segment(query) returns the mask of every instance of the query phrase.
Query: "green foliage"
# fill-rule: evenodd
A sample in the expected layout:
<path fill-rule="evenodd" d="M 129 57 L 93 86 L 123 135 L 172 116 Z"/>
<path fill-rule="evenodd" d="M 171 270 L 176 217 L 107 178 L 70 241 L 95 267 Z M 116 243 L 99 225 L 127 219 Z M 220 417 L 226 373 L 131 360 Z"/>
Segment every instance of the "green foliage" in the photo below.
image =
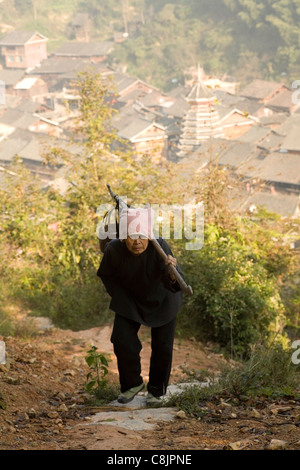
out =
<path fill-rule="evenodd" d="M 300 9 L 299 0 L 264 0 L 232 0 L 198 1 L 158 0 L 154 2 L 149 0 L 112 0 L 105 4 L 96 0 L 64 0 L 58 1 L 32 0 L 2 0 L 2 21 L 11 24 L 17 29 L 37 30 L 49 38 L 48 49 L 53 50 L 63 42 L 69 39 L 67 26 L 76 12 L 88 12 L 92 19 L 92 26 L 89 32 L 93 41 L 103 41 L 112 40 L 114 32 L 128 30 L 129 38 L 123 44 L 116 44 L 110 59 L 112 63 L 120 63 L 128 67 L 128 73 L 149 81 L 165 90 L 172 89 L 172 79 L 176 78 L 180 83 L 184 83 L 184 75 L 190 67 L 200 63 L 209 74 L 229 74 L 235 76 L 240 83 L 256 78 L 282 81 L 282 74 L 288 74 L 289 85 L 299 77 L 300 54 L 299 49 L 300 35 L 298 26 L 300 18 Z"/>
<path fill-rule="evenodd" d="M 27 11 L 32 9 L 32 0 L 14 0 L 14 5 L 19 14 L 23 14 L 22 15 Z"/>
<path fill-rule="evenodd" d="M 272 398 L 276 398 L 280 396 L 286 396 L 299 397 L 299 391 L 300 368 L 291 362 L 292 350 L 288 348 L 284 348 L 280 345 L 273 345 L 268 348 L 259 345 L 251 351 L 249 359 L 240 364 L 231 367 L 227 366 L 222 369 L 221 374 L 217 377 L 210 379 L 207 387 L 202 387 L 197 385 L 187 386 L 182 393 L 172 395 L 168 403 L 169 406 L 177 406 L 182 409 L 187 413 L 195 417 L 203 417 L 204 413 L 202 406 L 204 400 L 218 400 L 222 399 L 231 400 L 242 400 L 246 397 L 259 397 L 264 396 Z"/>
<path fill-rule="evenodd" d="M 98 352 L 96 346 L 91 346 L 85 359 L 87 364 L 89 368 L 89 371 L 86 376 L 85 386 L 85 390 L 96 400 L 95 404 L 101 404 L 109 402 L 116 398 L 119 392 L 119 386 L 109 382 L 108 378 L 109 370 L 109 359 L 103 354 Z"/>
<path fill-rule="evenodd" d="M 90 370 L 86 377 L 85 388 L 88 392 L 97 394 L 101 393 L 101 390 L 106 388 L 108 381 L 106 377 L 108 373 L 108 361 L 106 357 L 102 354 L 97 352 L 97 348 L 93 345 L 88 352 L 88 357 L 87 355 L 85 359 L 88 366 Z"/>
<path fill-rule="evenodd" d="M 90 324 L 107 320 L 107 311 L 105 291 L 97 280 L 95 272 L 99 259 L 97 243 L 94 236 L 94 214 L 85 202 L 76 208 L 54 191 L 41 191 L 39 184 L 20 163 L 16 161 L 13 174 L 7 174 L 7 192 L 1 191 L 1 219 L 0 226 L 2 237 L 1 241 L 2 248 L 1 252 L 3 277 L 2 288 L 8 297 L 21 299 L 34 312 L 52 317 L 53 321 L 63 327 L 72 327 L 76 329 Z"/>
<path fill-rule="evenodd" d="M 281 287 L 278 278 L 287 272 L 292 259 L 289 247 L 280 243 L 274 236 L 277 232 L 264 228 L 248 219 L 237 222 L 235 226 L 227 229 L 215 223 L 207 224 L 205 230 L 205 242 L 201 251 L 185 252 L 184 264 L 183 268 L 186 276 L 193 288 L 194 296 L 185 298 L 182 311 L 179 317 L 179 325 L 184 330 L 190 331 L 192 335 L 199 339 L 217 342 L 226 351 L 235 357 L 247 357 L 254 343 L 271 341 L 276 334 L 278 339 L 285 342 L 283 329 L 286 323 L 285 312 L 283 304 Z"/>
<path fill-rule="evenodd" d="M 178 325 L 181 331 L 201 339 L 214 340 L 234 357 L 247 357 L 253 344 L 262 341 L 267 342 L 275 336 L 283 341 L 282 329 L 286 321 L 284 314 L 291 313 L 289 320 L 294 326 L 298 326 L 299 289 L 295 283 L 300 268 L 289 248 L 289 233 L 295 233 L 297 227 L 284 223 L 265 211 L 259 212 L 254 218 L 238 217 L 227 209 L 225 191 L 229 185 L 226 172 L 210 166 L 207 177 L 201 179 L 196 175 L 187 181 L 183 167 L 170 164 L 154 165 L 149 156 L 139 160 L 123 146 L 117 146 L 112 153 L 115 135 L 110 130 L 111 111 L 105 99 L 113 87 L 97 74 L 92 76 L 86 73 L 79 76 L 77 83 L 78 93 L 82 96 L 81 117 L 77 124 L 73 138 L 77 145 L 77 153 L 55 148 L 47 149 L 47 161 L 53 164 L 65 163 L 67 189 L 62 193 L 51 187 L 43 188 L 38 178 L 34 178 L 16 158 L 10 168 L 11 172 L 6 174 L 6 191 L 0 190 L 0 262 L 2 305 L 6 302 L 21 302 L 35 314 L 49 316 L 57 326 L 75 329 L 87 328 L 110 322 L 109 297 L 96 274 L 101 259 L 95 229 L 97 224 L 96 209 L 98 205 L 112 202 L 106 187 L 107 182 L 121 196 L 130 196 L 128 203 L 178 203 L 179 194 L 182 205 L 187 200 L 204 201 L 206 210 L 205 245 L 200 251 L 186 251 L 181 242 L 171 242 L 173 250 L 184 272 L 187 282 L 193 287 L 194 296 L 185 298 Z M 9 331 L 10 325 L 1 320 L 4 330 Z"/>
<path fill-rule="evenodd" d="M 267 348 L 260 346 L 254 347 L 249 360 L 236 369 L 229 368 L 224 370 L 219 378 L 221 394 L 224 391 L 232 396 L 250 395 L 248 396 L 261 395 L 274 396 L 297 393 L 297 389 L 299 385 L 300 372 L 300 368 L 291 362 L 292 352 L 291 348 L 285 348 L 277 344 Z"/>
<path fill-rule="evenodd" d="M 129 70 L 132 74 L 151 79 L 153 83 L 167 90 L 172 87 L 170 77 L 177 77 L 181 82 L 183 78 L 182 72 L 199 62 L 208 73 L 229 73 L 236 76 L 239 81 L 260 78 L 282 80 L 281 73 L 286 73 L 295 80 L 299 71 L 299 55 L 297 48 L 299 41 L 299 1 L 285 0 L 274 2 L 254 0 L 234 1 L 229 0 L 180 2 L 170 1 L 155 1 L 155 16 L 148 15 L 148 21 L 139 27 L 139 34 L 115 49 L 114 58 L 129 65 Z M 170 37 L 172 37 L 172 44 L 178 51 L 178 55 L 172 55 L 172 61 L 168 58 Z M 152 73 L 144 66 L 151 63 Z M 150 1 L 146 5 L 150 13 Z M 142 62 L 138 61 L 138 56 L 142 57 Z M 161 54 L 157 54 L 160 48 Z"/>
<path fill-rule="evenodd" d="M 209 166 L 209 172 L 205 178 L 194 177 L 185 191 L 194 193 L 195 200 L 204 202 L 205 218 L 204 247 L 199 251 L 183 251 L 184 255 L 180 261 L 186 277 L 194 292 L 193 297 L 185 297 L 183 307 L 178 317 L 178 329 L 185 334 L 190 334 L 200 340 L 207 340 L 217 342 L 225 352 L 234 357 L 248 357 L 252 346 L 259 341 L 267 343 L 276 335 L 277 339 L 285 344 L 287 340 L 284 329 L 291 317 L 287 320 L 288 313 L 286 307 L 288 300 L 287 289 L 291 289 L 299 271 L 299 257 L 290 247 L 291 234 L 299 233 L 299 223 L 295 221 L 283 221 L 275 214 L 260 209 L 254 217 L 249 216 L 241 217 L 228 209 L 231 196 L 230 187 L 238 187 L 238 183 L 231 180 L 227 172 L 217 167 L 212 160 Z M 297 284 L 293 290 L 295 299 L 298 288 Z M 298 324 L 296 311 L 294 315 L 295 324 Z M 174 251 L 180 252 L 178 244 Z"/>
<path fill-rule="evenodd" d="M 6 173 L 4 185 L 6 191 L 0 191 L 1 275 L 1 284 L 7 298 L 20 300 L 35 314 L 50 316 L 57 326 L 67 328 L 78 329 L 106 323 L 110 318 L 108 296 L 96 273 L 101 257 L 98 241 L 95 233 L 96 223 L 96 208 L 103 203 L 112 203 L 105 184 L 110 183 L 112 188 L 120 194 L 132 196 L 136 202 L 146 202 L 167 192 L 167 186 L 161 183 L 171 176 L 166 169 L 155 167 L 151 162 L 149 157 L 138 161 L 123 146 L 112 153 L 111 147 L 116 135 L 110 130 L 111 109 L 106 102 L 107 94 L 113 89 L 109 81 L 104 83 L 100 75 L 84 74 L 79 75 L 76 85 L 81 98 L 81 118 L 76 124 L 73 138 L 77 145 L 77 153 L 72 153 L 68 150 L 49 147 L 45 153 L 47 164 L 57 165 L 58 161 L 65 164 L 66 172 L 65 176 L 67 189 L 62 193 L 50 187 L 42 189 L 41 181 L 24 168 L 18 158 L 10 166 L 11 172 Z"/>
<path fill-rule="evenodd" d="M 13 334 L 14 330 L 12 322 L 8 315 L 2 309 L 0 305 L 0 335 L 3 336 L 10 336 Z"/>
<path fill-rule="evenodd" d="M 103 80 L 101 74 L 94 74 L 88 71 L 80 72 L 77 79 L 73 85 L 78 92 L 81 99 L 79 105 L 80 117 L 76 131 L 77 138 L 82 137 L 86 146 L 94 150 L 98 147 L 102 150 L 109 149 L 112 142 L 117 139 L 116 135 L 113 131 L 111 124 L 111 120 L 113 115 L 116 111 L 109 105 L 107 100 L 110 93 L 115 92 L 113 82 L 110 78 Z"/>

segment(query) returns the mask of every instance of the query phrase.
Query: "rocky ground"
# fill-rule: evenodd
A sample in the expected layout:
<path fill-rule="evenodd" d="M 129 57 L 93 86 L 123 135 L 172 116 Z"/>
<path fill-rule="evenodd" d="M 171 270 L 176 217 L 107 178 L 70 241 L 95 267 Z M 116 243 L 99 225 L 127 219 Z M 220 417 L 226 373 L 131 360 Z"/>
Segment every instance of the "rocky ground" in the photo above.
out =
<path fill-rule="evenodd" d="M 300 400 L 287 398 L 275 400 L 264 399 L 250 400 L 245 397 L 238 402 L 208 401 L 200 404 L 203 410 L 201 419 L 192 418 L 173 408 L 166 411 L 169 421 L 152 409 L 143 409 L 145 426 L 138 428 L 127 423 L 137 423 L 138 406 L 124 407 L 122 411 L 128 411 L 128 419 L 125 424 L 111 417 L 112 412 L 121 410 L 112 404 L 100 407 L 93 406 L 84 390 L 84 384 L 88 368 L 84 358 L 92 344 L 109 357 L 109 381 L 117 383 L 117 368 L 110 341 L 110 326 L 77 332 L 62 330 L 40 323 L 36 334 L 27 339 L 8 337 L 0 339 L 5 341 L 7 354 L 7 364 L 0 366 L 0 450 L 194 450 L 254 450 L 273 449 L 300 450 Z M 214 353 L 208 348 L 194 341 L 176 340 L 171 384 L 186 381 L 188 372 L 205 369 L 216 373 L 225 362 L 223 357 Z M 150 338 L 146 329 L 140 332 L 144 346 L 142 352 L 142 368 L 146 381 L 150 352 Z"/>

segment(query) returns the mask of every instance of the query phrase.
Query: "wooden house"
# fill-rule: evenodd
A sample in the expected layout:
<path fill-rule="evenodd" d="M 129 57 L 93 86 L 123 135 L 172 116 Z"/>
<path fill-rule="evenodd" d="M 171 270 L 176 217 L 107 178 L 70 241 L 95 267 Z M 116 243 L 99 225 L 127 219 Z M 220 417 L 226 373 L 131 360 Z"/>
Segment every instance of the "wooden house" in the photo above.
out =
<path fill-rule="evenodd" d="M 219 115 L 221 115 L 220 123 L 222 127 L 223 131 L 224 137 L 231 140 L 233 139 L 237 139 L 241 136 L 249 131 L 252 127 L 254 125 L 258 124 L 259 120 L 255 117 L 244 112 L 236 108 L 230 111 L 225 110 L 223 117 L 222 114 L 222 107 L 219 111 Z"/>
<path fill-rule="evenodd" d="M 14 86 L 14 94 L 24 99 L 32 99 L 38 96 L 44 95 L 48 92 L 48 88 L 46 82 L 40 78 L 36 77 L 26 76 Z"/>
<path fill-rule="evenodd" d="M 129 144 L 138 158 L 144 155 L 149 155 L 152 159 L 156 163 L 166 156 L 167 146 L 167 135 L 164 126 L 154 121 L 147 119 L 138 113 L 133 108 L 129 107 L 122 110 L 113 121 L 113 125 L 116 130 L 119 137 Z"/>
<path fill-rule="evenodd" d="M 23 77 L 25 73 L 25 71 L 20 69 L 16 70 L 10 69 L 3 69 L 1 70 L 0 71 L 0 82 L 4 84 L 5 88 L 5 93 L 8 94 L 14 94 L 14 87 Z"/>
<path fill-rule="evenodd" d="M 286 87 L 280 83 L 267 81 L 258 79 L 255 79 L 250 83 L 243 88 L 239 93 L 240 96 L 259 101 L 262 103 L 265 103 L 274 97 L 278 92 L 283 90 Z"/>
<path fill-rule="evenodd" d="M 5 67 L 9 68 L 26 69 L 35 67 L 47 58 L 47 49 L 46 45 L 47 41 L 46 37 L 37 32 L 21 31 L 13 31 L 6 36 L 0 41 L 1 53 L 5 61 Z"/>
<path fill-rule="evenodd" d="M 53 56 L 64 60 L 67 59 L 85 59 L 93 62 L 94 63 L 103 61 L 107 59 L 108 55 L 112 52 L 114 43 L 110 41 L 100 42 L 88 42 L 70 41 L 63 44 L 59 49 L 54 52 Z"/>

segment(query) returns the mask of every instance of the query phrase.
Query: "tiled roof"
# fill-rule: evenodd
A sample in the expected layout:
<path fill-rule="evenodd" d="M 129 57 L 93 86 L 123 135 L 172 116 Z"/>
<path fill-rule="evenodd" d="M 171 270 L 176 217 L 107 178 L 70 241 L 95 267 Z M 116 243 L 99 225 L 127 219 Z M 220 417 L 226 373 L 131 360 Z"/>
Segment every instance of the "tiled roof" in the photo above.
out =
<path fill-rule="evenodd" d="M 192 88 L 186 97 L 187 102 L 188 101 L 196 101 L 207 100 L 205 99 L 211 100 L 215 98 L 215 94 L 211 89 L 204 85 L 204 83 L 200 80 L 196 80 L 193 85 Z"/>
<path fill-rule="evenodd" d="M 259 121 L 262 126 L 269 126 L 280 125 L 286 120 L 286 116 L 282 114 L 274 113 L 272 115 L 268 116 L 263 116 L 259 117 Z"/>
<path fill-rule="evenodd" d="M 0 149 L 0 161 L 6 162 L 10 162 L 15 156 L 20 154 L 21 150 L 28 144 L 33 137 L 33 134 L 28 131 L 22 129 L 18 129 L 9 136 L 9 137 L 1 142 Z"/>
<path fill-rule="evenodd" d="M 47 38 L 39 33 L 34 31 L 17 31 L 15 30 L 10 33 L 0 40 L 0 46 L 8 46 L 10 45 L 15 46 L 20 45 L 24 45 L 29 42 L 34 36 L 38 35 L 42 39 L 47 40 Z"/>
<path fill-rule="evenodd" d="M 246 142 L 250 143 L 257 144 L 262 140 L 269 134 L 272 132 L 269 128 L 261 127 L 263 126 L 254 125 L 244 134 L 237 139 L 242 142 Z"/>
<path fill-rule="evenodd" d="M 293 91 L 286 89 L 284 89 L 277 94 L 265 103 L 266 107 L 284 109 L 288 111 L 289 110 L 294 106 L 292 99 Z"/>
<path fill-rule="evenodd" d="M 174 118 L 183 118 L 189 108 L 189 105 L 186 100 L 182 98 L 178 98 L 174 104 L 165 110 L 165 113 L 169 116 L 174 116 Z"/>
<path fill-rule="evenodd" d="M 266 135 L 266 137 L 259 142 L 259 147 L 268 151 L 274 151 L 278 150 L 283 140 L 283 136 L 280 135 L 273 131 L 270 132 L 270 133 Z"/>
<path fill-rule="evenodd" d="M 116 72 L 112 74 L 117 88 L 118 93 L 121 95 L 131 86 L 134 84 L 138 83 L 138 79 L 131 77 L 121 73 Z"/>
<path fill-rule="evenodd" d="M 299 209 L 300 197 L 299 195 L 291 194 L 284 194 L 277 192 L 273 194 L 270 192 L 257 191 L 247 197 L 246 198 L 241 207 L 248 210 L 253 204 L 257 207 L 263 207 L 269 211 L 279 214 L 284 217 L 296 215 Z"/>
<path fill-rule="evenodd" d="M 293 152 L 300 152 L 300 136 L 299 127 L 295 125 L 290 130 L 287 134 L 283 141 L 282 140 L 281 148 Z"/>
<path fill-rule="evenodd" d="M 23 112 L 34 113 L 39 109 L 41 105 L 39 102 L 35 102 L 31 100 L 23 99 L 21 101 L 15 108 L 16 109 Z"/>
<path fill-rule="evenodd" d="M 231 95 L 227 93 L 225 94 L 224 92 L 221 94 L 217 92 L 217 99 L 219 104 L 220 104 L 219 108 L 225 107 L 225 109 L 230 110 L 234 108 L 239 109 L 241 112 L 246 113 L 251 115 L 255 115 L 258 110 L 262 107 L 262 104 L 254 100 L 249 99 L 245 97 L 243 97 L 236 95 Z"/>
<path fill-rule="evenodd" d="M 127 124 L 127 125 L 121 128 L 118 133 L 120 137 L 130 140 L 134 140 L 138 135 L 150 127 L 151 127 L 152 123 L 150 122 L 137 116 L 131 120 Z"/>
<path fill-rule="evenodd" d="M 56 74 L 61 75 L 70 72 L 72 73 L 78 71 L 83 70 L 90 66 L 89 62 L 82 59 L 78 59 L 66 58 L 64 60 L 54 57 L 46 59 L 42 62 L 40 66 L 36 67 L 31 71 L 31 75 Z"/>
<path fill-rule="evenodd" d="M 218 159 L 218 163 L 223 166 L 228 166 L 236 170 L 250 160 L 256 155 L 260 152 L 255 145 L 248 142 L 228 141 L 223 141 L 223 145 L 219 152 Z"/>
<path fill-rule="evenodd" d="M 252 206 L 264 208 L 269 211 L 276 213 L 284 217 L 295 216 L 299 213 L 300 196 L 296 194 L 283 193 L 276 191 L 270 191 L 267 187 L 263 188 L 252 188 L 252 192 L 248 191 L 243 187 L 238 189 L 233 190 L 230 195 L 230 206 L 233 210 L 241 212 L 248 211 L 250 210 Z"/>
<path fill-rule="evenodd" d="M 25 73 L 25 71 L 23 70 L 17 70 L 1 69 L 0 72 L 0 80 L 4 82 L 6 86 L 13 86 L 21 80 Z"/>
<path fill-rule="evenodd" d="M 288 153 L 274 152 L 265 156 L 262 160 L 259 155 L 243 165 L 239 170 L 239 173 L 251 178 L 258 178 L 267 182 L 278 183 L 286 185 L 300 186 L 300 160 L 299 155 L 290 154 Z"/>
<path fill-rule="evenodd" d="M 276 130 L 277 133 L 283 135 L 283 136 L 287 136 L 290 131 L 293 127 L 298 127 L 296 128 L 300 129 L 300 114 L 293 114 L 286 118 Z"/>
<path fill-rule="evenodd" d="M 17 90 L 25 90 L 29 89 L 34 85 L 35 85 L 38 79 L 38 77 L 25 77 L 15 85 L 14 89 Z"/>
<path fill-rule="evenodd" d="M 265 98 L 274 93 L 274 92 L 282 87 L 282 84 L 276 82 L 272 82 L 258 79 L 256 79 L 242 89 L 239 93 L 240 96 L 244 96 L 249 98 L 253 98 L 259 100 L 265 99 Z"/>
<path fill-rule="evenodd" d="M 4 124 L 12 126 L 16 128 L 26 129 L 32 124 L 37 121 L 38 121 L 38 118 L 33 115 L 33 114 L 21 111 L 17 109 L 10 108 L 8 109 L 7 109 L 5 113 L 0 116 L 0 122 Z"/>
<path fill-rule="evenodd" d="M 110 53 L 113 47 L 114 43 L 112 42 L 91 42 L 87 43 L 83 42 L 65 42 L 59 49 L 54 52 L 54 56 L 75 57 L 92 57 L 97 56 L 99 57 L 104 56 Z"/>

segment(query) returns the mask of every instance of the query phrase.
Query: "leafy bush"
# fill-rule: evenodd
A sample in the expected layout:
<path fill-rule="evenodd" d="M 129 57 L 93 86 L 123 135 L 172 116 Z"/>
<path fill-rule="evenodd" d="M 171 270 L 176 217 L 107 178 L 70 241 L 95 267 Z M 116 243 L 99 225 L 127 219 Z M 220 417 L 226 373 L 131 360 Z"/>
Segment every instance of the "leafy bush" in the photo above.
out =
<path fill-rule="evenodd" d="M 190 331 L 197 339 L 214 341 L 226 350 L 237 357 L 247 357 L 251 349 L 251 345 L 261 341 L 266 341 L 272 337 L 272 330 L 281 333 L 284 321 L 283 310 L 277 286 L 261 263 L 255 262 L 250 258 L 242 243 L 233 242 L 232 236 L 221 237 L 216 226 L 217 236 L 210 225 L 202 251 L 186 252 L 184 270 L 186 276 L 193 287 L 194 295 L 185 299 L 179 321 L 181 327 Z"/>
<path fill-rule="evenodd" d="M 300 368 L 291 362 L 291 359 L 293 351 L 289 348 L 285 348 L 278 344 L 268 348 L 258 346 L 253 349 L 249 361 L 234 369 L 230 368 L 224 370 L 221 375 L 219 380 L 220 392 L 225 391 L 225 393 L 233 396 L 248 395 L 265 395 L 270 396 L 295 394 L 299 386 Z"/>
<path fill-rule="evenodd" d="M 209 387 L 202 387 L 197 385 L 187 386 L 182 393 L 172 395 L 168 403 L 169 406 L 177 406 L 193 416 L 202 416 L 203 412 L 202 406 L 203 400 L 236 399 L 244 399 L 244 397 L 258 397 L 265 396 L 274 398 L 280 396 L 289 396 L 298 397 L 300 392 L 299 386 L 300 372 L 300 367 L 292 363 L 291 359 L 293 351 L 288 348 L 283 348 L 282 345 L 273 345 L 269 348 L 259 345 L 253 349 L 248 360 L 233 367 L 229 366 L 223 368 L 219 376 L 214 379 L 210 378 Z"/>
<path fill-rule="evenodd" d="M 87 374 L 85 384 L 85 390 L 92 395 L 94 395 L 97 400 L 104 403 L 115 399 L 120 390 L 118 385 L 109 383 L 107 376 L 109 372 L 108 367 L 109 367 L 108 358 L 103 354 L 97 351 L 97 349 L 95 346 L 91 346 L 85 359 L 87 364 L 89 367 L 89 371 Z"/>

